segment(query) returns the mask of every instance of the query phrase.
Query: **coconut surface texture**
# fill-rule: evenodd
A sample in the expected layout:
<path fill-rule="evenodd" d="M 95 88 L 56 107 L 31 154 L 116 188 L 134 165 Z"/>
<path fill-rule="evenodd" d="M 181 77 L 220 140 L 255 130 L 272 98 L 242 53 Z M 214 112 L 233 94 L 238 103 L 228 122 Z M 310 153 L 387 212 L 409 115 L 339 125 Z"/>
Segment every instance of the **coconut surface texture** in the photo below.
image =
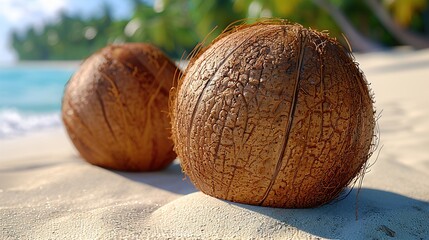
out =
<path fill-rule="evenodd" d="M 168 115 L 169 93 L 178 70 L 174 64 L 158 49 L 151 45 L 143 43 L 130 43 L 119 45 L 110 45 L 95 53 L 87 59 L 83 63 L 67 84 L 64 94 L 62 105 L 62 118 L 67 131 L 73 143 L 83 158 L 92 164 L 107 168 L 128 171 L 150 171 L 162 169 L 172 162 L 176 156 L 173 150 L 173 143 L 170 137 L 170 119 Z"/>
<path fill-rule="evenodd" d="M 371 152 L 375 124 L 373 102 L 366 80 L 354 61 L 349 51 L 325 34 L 294 24 L 279 21 L 240 26 L 226 32 L 192 59 L 183 77 L 179 82 L 172 100 L 172 126 L 175 148 L 184 171 L 199 190 L 207 194 L 219 198 L 247 204 L 289 208 L 303 208 L 320 206 L 339 196 L 341 192 L 358 174 L 363 172 Z"/>

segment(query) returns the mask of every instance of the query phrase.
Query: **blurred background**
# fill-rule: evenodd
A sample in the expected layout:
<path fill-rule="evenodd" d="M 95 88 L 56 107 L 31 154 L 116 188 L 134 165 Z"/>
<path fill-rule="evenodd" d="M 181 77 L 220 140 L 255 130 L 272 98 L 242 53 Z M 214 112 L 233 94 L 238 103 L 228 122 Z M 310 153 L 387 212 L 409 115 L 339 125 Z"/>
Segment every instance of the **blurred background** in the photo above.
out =
<path fill-rule="evenodd" d="M 125 0 L 121 1 L 105 0 L 0 0 L 0 40 L 0 62 L 22 60 L 78 60 L 86 57 L 98 49 L 110 43 L 133 42 L 150 42 L 158 46 L 173 58 L 179 59 L 188 53 L 211 32 L 208 42 L 234 21 L 246 18 L 273 17 L 284 18 L 318 30 L 328 30 L 331 35 L 346 44 L 342 33 L 346 36 L 354 51 L 361 52 L 376 51 L 398 46 L 409 46 L 416 49 L 429 47 L 429 0 L 254 0 Z"/>
<path fill-rule="evenodd" d="M 24 134 L 31 131 L 61 126 L 60 111 L 64 87 L 70 77 L 79 66 L 79 62 L 107 44 L 130 42 L 149 42 L 159 47 L 172 58 L 176 60 L 184 59 L 196 45 L 204 40 L 208 43 L 219 34 L 231 23 L 238 20 L 266 17 L 284 18 L 321 31 L 327 31 L 345 45 L 350 44 L 354 52 L 363 53 L 403 48 L 411 50 L 429 48 L 429 0 L 227 0 L 35 0 L 0 0 L 0 139 Z"/>

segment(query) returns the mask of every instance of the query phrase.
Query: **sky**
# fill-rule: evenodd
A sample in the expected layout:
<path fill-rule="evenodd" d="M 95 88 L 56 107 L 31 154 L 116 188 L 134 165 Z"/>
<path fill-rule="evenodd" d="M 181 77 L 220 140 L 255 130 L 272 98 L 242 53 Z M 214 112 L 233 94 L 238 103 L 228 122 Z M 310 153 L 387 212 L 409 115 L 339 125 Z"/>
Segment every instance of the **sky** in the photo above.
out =
<path fill-rule="evenodd" d="M 112 8 L 114 18 L 124 18 L 129 17 L 132 11 L 132 6 L 131 1 L 123 0 L 0 0 L 0 63 L 8 63 L 16 61 L 17 57 L 11 46 L 10 35 L 13 30 L 23 31 L 30 26 L 42 27 L 47 22 L 58 21 L 58 19 L 60 12 L 64 11 L 71 14 L 80 14 L 84 16 L 96 15 L 103 5 L 103 3 L 109 4 Z"/>

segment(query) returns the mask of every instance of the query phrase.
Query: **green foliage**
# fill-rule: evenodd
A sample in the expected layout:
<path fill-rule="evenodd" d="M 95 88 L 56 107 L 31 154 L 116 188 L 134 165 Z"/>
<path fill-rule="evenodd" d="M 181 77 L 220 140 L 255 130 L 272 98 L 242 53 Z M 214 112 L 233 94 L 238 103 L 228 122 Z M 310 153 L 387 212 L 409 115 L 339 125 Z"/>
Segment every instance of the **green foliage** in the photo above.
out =
<path fill-rule="evenodd" d="M 12 34 L 13 46 L 19 55 L 20 59 L 31 60 L 62 60 L 81 59 L 88 56 L 91 53 L 106 45 L 109 40 L 108 36 L 112 33 L 112 26 L 117 26 L 121 22 L 113 23 L 110 9 L 106 5 L 103 9 L 102 17 L 85 20 L 78 16 L 72 16 L 62 13 L 59 22 L 45 25 L 41 31 L 38 31 L 34 28 L 30 28 L 22 35 L 15 33 Z"/>
<path fill-rule="evenodd" d="M 177 59 L 182 57 L 183 52 L 193 48 L 197 44 L 198 39 L 193 29 L 194 27 L 189 16 L 189 13 L 188 1 L 178 0 L 176 1 L 164 1 L 162 6 L 153 7 L 140 2 L 136 2 L 135 12 L 125 29 L 126 41 L 141 42 L 148 42 L 158 46 L 170 56 Z"/>
<path fill-rule="evenodd" d="M 106 5 L 102 8 L 101 16 L 85 19 L 80 16 L 72 16 L 65 13 L 61 14 L 59 22 L 46 24 L 42 30 L 30 28 L 22 34 L 14 32 L 12 36 L 12 43 L 21 60 L 63 60 L 82 59 L 108 44 L 126 42 L 149 42 L 159 47 L 171 57 L 176 59 L 185 58 L 197 44 L 203 41 L 207 44 L 224 30 L 230 23 L 247 18 L 269 17 L 284 18 L 318 30 L 328 30 L 331 36 L 342 39 L 342 32 L 330 15 L 314 3 L 315 0 L 168 0 L 155 0 L 153 6 L 141 0 L 130 0 L 134 5 L 134 10 L 129 20 L 115 20 L 112 16 L 112 10 Z M 331 0 L 347 17 L 354 27 L 365 36 L 386 46 L 392 46 L 398 44 L 394 37 L 382 26 L 363 1 L 357 0 Z M 427 22 L 429 15 L 428 4 L 421 0 L 406 1 L 401 0 L 385 6 L 402 24 L 415 31 L 428 35 L 429 29 Z"/>

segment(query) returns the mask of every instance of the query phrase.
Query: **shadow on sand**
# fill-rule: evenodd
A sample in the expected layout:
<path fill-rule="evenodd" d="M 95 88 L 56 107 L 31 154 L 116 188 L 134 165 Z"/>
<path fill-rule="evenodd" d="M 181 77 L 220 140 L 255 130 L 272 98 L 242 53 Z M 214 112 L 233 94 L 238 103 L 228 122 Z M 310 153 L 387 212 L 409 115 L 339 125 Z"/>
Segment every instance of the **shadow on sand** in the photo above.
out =
<path fill-rule="evenodd" d="M 414 239 L 426 239 L 429 235 L 429 202 L 418 200 L 394 193 L 375 189 L 363 188 L 359 191 L 358 200 L 358 205 L 356 205 L 356 199 L 357 190 L 353 189 L 349 195 L 344 199 L 327 204 L 318 208 L 308 209 L 284 209 L 263 207 L 227 202 L 235 207 L 261 214 L 274 219 L 285 225 L 291 226 L 316 236 L 331 239 L 333 238 L 344 237 L 348 239 L 384 239 L 392 237 L 397 237 L 403 239 L 411 237 Z"/>
<path fill-rule="evenodd" d="M 181 171 L 180 164 L 175 160 L 170 166 L 163 170 L 154 172 L 147 172 L 137 173 L 133 172 L 111 171 L 114 173 L 133 181 L 146 184 L 168 191 L 178 194 L 183 194 L 183 195 L 191 193 L 198 191 L 197 190 L 190 181 Z"/>

